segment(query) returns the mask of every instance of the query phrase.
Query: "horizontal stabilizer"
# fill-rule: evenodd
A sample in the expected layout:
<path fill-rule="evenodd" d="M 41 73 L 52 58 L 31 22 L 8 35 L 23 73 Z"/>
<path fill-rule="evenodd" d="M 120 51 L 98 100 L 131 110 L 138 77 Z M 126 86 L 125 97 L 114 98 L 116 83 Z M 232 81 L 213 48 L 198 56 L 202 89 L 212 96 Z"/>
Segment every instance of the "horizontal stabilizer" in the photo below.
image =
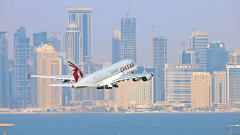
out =
<path fill-rule="evenodd" d="M 54 86 L 67 87 L 72 87 L 73 84 L 69 83 L 70 84 L 52 84 L 47 86 Z"/>

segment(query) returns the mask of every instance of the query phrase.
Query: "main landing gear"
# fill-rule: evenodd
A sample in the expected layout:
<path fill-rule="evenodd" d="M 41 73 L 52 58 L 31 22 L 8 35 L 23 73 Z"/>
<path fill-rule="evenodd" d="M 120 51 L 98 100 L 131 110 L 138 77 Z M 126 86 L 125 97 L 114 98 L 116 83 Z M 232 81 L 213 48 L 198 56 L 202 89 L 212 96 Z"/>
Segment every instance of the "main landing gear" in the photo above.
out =
<path fill-rule="evenodd" d="M 118 88 L 118 85 L 116 84 L 114 85 L 113 86 L 113 87 L 108 87 L 108 85 L 99 87 L 96 88 L 98 89 L 112 89 L 114 87 L 117 88 Z"/>

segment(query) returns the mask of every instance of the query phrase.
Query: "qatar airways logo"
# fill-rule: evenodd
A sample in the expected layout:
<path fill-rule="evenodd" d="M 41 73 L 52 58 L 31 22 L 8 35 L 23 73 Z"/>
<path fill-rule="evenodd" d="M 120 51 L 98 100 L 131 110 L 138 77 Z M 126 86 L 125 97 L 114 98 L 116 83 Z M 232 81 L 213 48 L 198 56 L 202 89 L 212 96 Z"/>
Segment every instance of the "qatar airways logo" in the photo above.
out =
<path fill-rule="evenodd" d="M 133 67 L 134 67 L 134 63 L 132 61 L 132 63 L 120 68 L 120 71 L 123 72 Z"/>

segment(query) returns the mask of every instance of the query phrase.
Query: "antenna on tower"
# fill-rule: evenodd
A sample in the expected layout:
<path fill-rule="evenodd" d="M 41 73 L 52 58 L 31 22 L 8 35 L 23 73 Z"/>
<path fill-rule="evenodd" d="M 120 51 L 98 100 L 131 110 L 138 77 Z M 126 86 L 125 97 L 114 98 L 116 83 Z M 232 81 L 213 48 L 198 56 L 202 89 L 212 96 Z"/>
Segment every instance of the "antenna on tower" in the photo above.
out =
<path fill-rule="evenodd" d="M 127 12 L 126 13 L 127 19 L 129 16 L 129 15 L 131 4 L 131 0 L 130 1 L 129 8 Z"/>

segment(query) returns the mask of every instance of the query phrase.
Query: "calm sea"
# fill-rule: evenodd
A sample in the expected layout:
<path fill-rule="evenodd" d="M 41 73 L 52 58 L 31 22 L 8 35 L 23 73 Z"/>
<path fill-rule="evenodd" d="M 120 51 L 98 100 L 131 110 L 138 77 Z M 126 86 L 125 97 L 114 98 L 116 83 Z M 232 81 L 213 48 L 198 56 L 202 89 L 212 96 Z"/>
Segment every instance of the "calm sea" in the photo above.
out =
<path fill-rule="evenodd" d="M 240 133 L 240 113 L 202 113 L 198 114 L 188 113 L 183 114 L 181 113 L 172 113 L 138 114 L 125 114 L 103 113 L 73 113 L 71 114 L 4 114 L 0 115 L 0 123 L 11 123 L 17 125 L 14 127 L 0 127 L 0 135 L 4 135 L 4 131 L 8 135 L 120 135 L 187 135 L 227 135 L 232 128 L 233 135 L 239 135 Z"/>

